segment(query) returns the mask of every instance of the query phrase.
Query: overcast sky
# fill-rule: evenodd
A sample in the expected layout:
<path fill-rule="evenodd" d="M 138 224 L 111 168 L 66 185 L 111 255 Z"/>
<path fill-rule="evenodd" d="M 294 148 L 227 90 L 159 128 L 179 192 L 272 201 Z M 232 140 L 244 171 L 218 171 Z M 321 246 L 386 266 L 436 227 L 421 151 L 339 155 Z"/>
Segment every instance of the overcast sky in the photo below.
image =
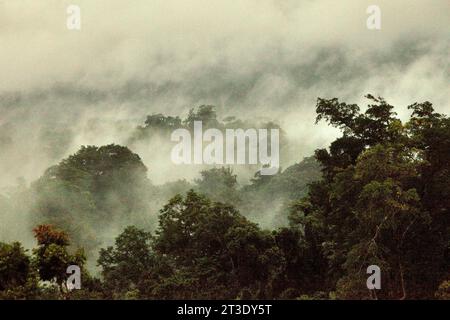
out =
<path fill-rule="evenodd" d="M 7 160 L 4 152 L 0 159 L 0 175 L 12 178 L 22 174 L 27 178 L 38 177 L 53 159 L 41 151 L 41 129 L 58 123 L 72 128 L 76 135 L 70 142 L 66 152 L 73 152 L 82 144 L 101 144 L 119 141 L 124 132 L 105 124 L 123 120 L 132 127 L 143 121 L 145 115 L 157 112 L 172 114 L 185 114 L 189 108 L 202 104 L 217 105 L 221 114 L 265 118 L 281 122 L 291 137 L 299 137 L 296 152 L 300 157 L 310 154 L 316 147 L 325 147 L 336 132 L 324 126 L 313 126 L 316 97 L 338 97 L 347 102 L 364 103 L 363 94 L 370 93 L 383 96 L 398 108 L 397 113 L 406 116 L 406 106 L 412 102 L 430 100 L 440 112 L 450 113 L 449 71 L 450 33 L 450 0 L 444 0 L 347 0 L 244 0 L 163 1 L 149 0 L 71 0 L 0 0 L 0 134 L 8 134 L 14 143 Z M 81 31 L 71 31 L 66 28 L 66 8 L 70 3 L 81 7 Z M 381 10 L 382 28 L 378 31 L 366 29 L 367 6 L 377 4 Z M 104 121 L 103 126 L 93 128 L 92 121 L 101 117 Z"/>

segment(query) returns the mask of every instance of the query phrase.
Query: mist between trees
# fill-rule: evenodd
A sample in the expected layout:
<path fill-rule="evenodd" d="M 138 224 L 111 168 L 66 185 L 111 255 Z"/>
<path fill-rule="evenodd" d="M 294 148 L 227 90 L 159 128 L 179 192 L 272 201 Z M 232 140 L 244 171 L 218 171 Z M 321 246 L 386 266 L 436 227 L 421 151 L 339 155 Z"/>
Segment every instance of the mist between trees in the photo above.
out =
<path fill-rule="evenodd" d="M 231 117 L 219 120 L 213 106 L 201 106 L 190 111 L 186 118 L 156 114 L 148 116 L 143 125 L 136 128 L 123 145 L 83 146 L 76 152 L 47 169 L 42 176 L 28 185 L 20 183 L 0 198 L 0 298 L 111 299 L 233 299 L 237 298 L 272 299 L 330 299 L 339 298 L 366 299 L 383 298 L 387 299 L 450 298 L 450 223 L 449 219 L 450 197 L 450 122 L 447 116 L 436 113 L 430 102 L 416 103 L 409 106 L 411 116 L 405 123 L 398 119 L 392 106 L 383 99 L 368 95 L 369 105 L 363 113 L 357 104 L 348 104 L 335 99 L 317 99 L 317 118 L 340 130 L 342 134 L 326 149 L 319 149 L 311 156 L 283 169 L 283 155 L 289 154 L 289 142 L 277 123 L 255 123 Z M 171 155 L 170 134 L 179 127 L 192 131 L 194 121 L 202 121 L 203 128 L 260 128 L 280 130 L 280 171 L 273 175 L 261 175 L 259 166 L 205 166 L 197 179 L 174 181 L 156 185 L 148 179 L 148 170 L 154 170 L 151 164 L 147 167 L 134 149 L 145 144 L 153 153 Z M 63 288 L 67 265 L 78 264 L 82 270 L 82 289 L 69 292 Z M 365 269 L 369 264 L 382 268 L 382 290 L 367 290 Z M 53 144 L 58 155 L 59 140 Z"/>

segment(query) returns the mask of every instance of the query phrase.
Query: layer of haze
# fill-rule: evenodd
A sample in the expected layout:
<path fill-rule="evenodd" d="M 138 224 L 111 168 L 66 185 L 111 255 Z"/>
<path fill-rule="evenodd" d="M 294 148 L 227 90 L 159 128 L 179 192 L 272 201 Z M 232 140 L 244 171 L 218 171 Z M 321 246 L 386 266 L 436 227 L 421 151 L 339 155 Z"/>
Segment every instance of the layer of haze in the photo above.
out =
<path fill-rule="evenodd" d="M 157 113 L 185 116 L 190 108 L 204 104 L 217 105 L 219 117 L 234 115 L 244 119 L 272 120 L 280 123 L 286 132 L 291 144 L 289 159 L 281 159 L 286 164 L 297 162 L 318 148 L 327 146 L 337 132 L 323 124 L 314 125 L 315 99 L 338 97 L 343 101 L 364 104 L 363 95 L 370 93 L 385 97 L 402 117 L 407 116 L 406 106 L 417 101 L 430 100 L 439 112 L 450 113 L 449 34 L 450 4 L 448 0 L 403 0 L 375 1 L 381 9 L 382 27 L 379 31 L 366 29 L 367 9 L 374 1 L 357 0 L 351 1 L 322 0 L 168 1 L 76 0 L 72 1 L 44 0 L 0 1 L 0 164 L 0 187 L 3 194 L 21 178 L 28 184 L 40 176 L 46 168 L 79 149 L 81 145 L 125 144 L 137 125 L 143 124 L 146 115 Z M 190 180 L 197 177 L 199 168 L 192 166 L 191 170 L 177 168 L 170 161 L 170 154 L 158 152 L 163 149 L 143 143 L 132 146 L 133 151 L 139 154 L 149 169 L 149 178 L 156 184 L 183 178 Z M 66 9 L 69 4 L 80 5 L 82 26 L 80 32 L 66 29 Z"/>

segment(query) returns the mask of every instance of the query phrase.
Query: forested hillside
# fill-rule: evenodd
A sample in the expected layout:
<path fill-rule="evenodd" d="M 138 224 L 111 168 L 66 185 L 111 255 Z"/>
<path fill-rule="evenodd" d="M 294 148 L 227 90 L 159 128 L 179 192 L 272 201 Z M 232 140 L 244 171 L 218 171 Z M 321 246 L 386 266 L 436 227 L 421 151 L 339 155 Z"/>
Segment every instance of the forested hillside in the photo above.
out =
<path fill-rule="evenodd" d="M 450 299 L 450 118 L 435 112 L 430 101 L 409 105 L 410 118 L 402 122 L 385 99 L 368 95 L 369 104 L 363 111 L 358 105 L 345 103 L 335 99 L 318 99 L 316 107 L 317 118 L 342 132 L 330 145 L 270 176 L 261 175 L 256 165 L 243 169 L 227 166 L 204 168 L 194 180 L 179 180 L 156 185 L 150 180 L 147 173 L 151 170 L 133 150 L 136 145 L 170 142 L 170 133 L 179 126 L 191 130 L 193 121 L 201 120 L 206 128 L 282 128 L 274 122 L 262 123 L 234 118 L 219 119 L 213 106 L 202 106 L 192 110 L 185 119 L 159 114 L 149 115 L 143 125 L 137 127 L 124 145 L 85 146 L 48 169 L 32 185 L 20 184 L 0 198 L 0 238 L 9 240 L 0 243 L 0 299 L 354 299 Z M 82 290 L 68 291 L 65 285 L 67 265 L 79 265 L 82 270 Z M 382 273 L 383 289 L 374 291 L 366 288 L 366 267 L 378 264 Z M 31 250 L 27 244 L 17 242 L 17 223 L 34 236 L 35 242 Z M 289 142 L 282 133 L 280 153 L 288 152 Z M 239 174 L 247 175 L 250 170 L 251 180 L 241 179 Z M 151 149 L 155 154 L 168 146 Z"/>

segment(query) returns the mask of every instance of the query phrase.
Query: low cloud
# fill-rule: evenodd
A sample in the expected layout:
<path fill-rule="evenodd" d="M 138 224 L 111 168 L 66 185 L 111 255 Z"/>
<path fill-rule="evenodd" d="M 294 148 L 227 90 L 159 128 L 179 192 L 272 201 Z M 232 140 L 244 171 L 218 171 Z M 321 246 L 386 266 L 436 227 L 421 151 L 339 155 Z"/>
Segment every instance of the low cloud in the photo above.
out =
<path fill-rule="evenodd" d="M 450 112 L 448 23 L 450 19 L 449 0 L 421 1 L 376 1 L 382 12 L 382 30 L 372 31 L 366 28 L 366 9 L 374 1 L 292 1 L 288 0 L 210 1 L 51 1 L 0 1 L 0 69 L 2 73 L 0 80 L 0 128 L 2 151 L 0 159 L 1 187 L 13 184 L 19 176 L 31 181 L 41 175 L 45 168 L 78 149 L 81 144 L 125 143 L 136 125 L 141 124 L 147 114 L 160 113 L 185 116 L 189 108 L 202 104 L 216 104 L 220 116 L 235 115 L 240 117 L 273 120 L 281 123 L 293 145 L 290 162 L 298 161 L 316 148 L 326 146 L 337 132 L 323 125 L 313 125 L 316 97 L 338 97 L 349 102 L 364 103 L 363 94 L 383 95 L 391 103 L 399 107 L 396 111 L 403 117 L 407 114 L 406 105 L 417 101 L 430 100 L 440 112 Z M 184 177 L 182 170 L 173 171 L 163 156 L 153 157 L 154 150 L 140 145 L 137 150 L 149 167 L 149 178 L 158 183 Z M 82 27 L 80 31 L 69 31 L 66 27 L 66 8 L 70 3 L 81 7 Z M 46 148 L 59 144 L 58 150 L 49 153 Z M 57 137 L 45 133 L 56 128 Z M 194 172 L 185 174 L 192 178 Z"/>

